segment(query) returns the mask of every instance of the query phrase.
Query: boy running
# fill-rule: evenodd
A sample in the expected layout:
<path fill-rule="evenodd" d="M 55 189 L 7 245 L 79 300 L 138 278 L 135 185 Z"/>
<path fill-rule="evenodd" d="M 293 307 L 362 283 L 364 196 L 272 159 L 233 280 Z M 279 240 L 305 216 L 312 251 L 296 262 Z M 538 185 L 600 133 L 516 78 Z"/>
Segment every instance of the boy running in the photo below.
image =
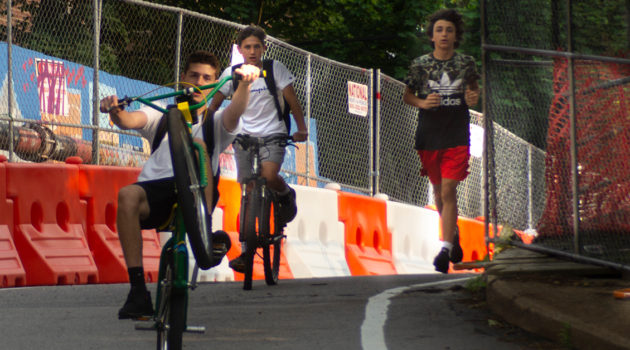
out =
<path fill-rule="evenodd" d="M 444 273 L 448 273 L 449 261 L 455 263 L 460 262 L 464 256 L 459 241 L 459 233 L 457 227 L 457 185 L 468 176 L 470 120 L 468 108 L 477 104 L 479 96 L 479 88 L 477 82 L 479 78 L 473 58 L 455 51 L 462 39 L 463 33 L 463 23 L 461 15 L 452 9 L 443 9 L 430 16 L 427 33 L 434 51 L 412 60 L 408 74 L 405 79 L 406 87 L 403 98 L 404 102 L 419 109 L 419 120 L 416 132 L 415 148 L 419 155 L 422 165 L 421 175 L 427 175 L 433 187 L 436 206 L 441 218 L 443 241 L 443 247 L 434 259 L 435 270 Z"/>

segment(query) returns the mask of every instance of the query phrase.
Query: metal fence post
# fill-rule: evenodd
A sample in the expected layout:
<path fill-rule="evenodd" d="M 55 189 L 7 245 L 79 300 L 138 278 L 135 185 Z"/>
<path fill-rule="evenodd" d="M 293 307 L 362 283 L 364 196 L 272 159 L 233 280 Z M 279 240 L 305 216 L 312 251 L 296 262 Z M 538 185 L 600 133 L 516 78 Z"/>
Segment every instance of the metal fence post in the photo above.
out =
<path fill-rule="evenodd" d="M 481 35 L 482 51 L 481 55 L 482 65 L 482 83 L 483 87 L 482 100 L 482 107 L 484 134 L 482 160 L 482 198 L 483 196 L 482 209 L 484 219 L 484 234 L 488 244 L 489 232 L 489 201 L 488 178 L 488 135 L 487 131 L 489 126 L 487 105 L 489 89 L 488 88 L 487 66 L 488 60 L 487 51 L 485 48 L 487 32 L 486 23 L 486 13 L 485 8 L 486 0 L 482 0 L 480 4 L 481 22 Z"/>
<path fill-rule="evenodd" d="M 533 162 L 532 156 L 533 152 L 533 145 L 529 144 L 527 148 L 527 173 L 528 185 L 527 189 L 528 197 L 527 196 L 528 204 L 528 229 L 533 229 L 533 196 L 533 176 L 532 172 Z"/>
<path fill-rule="evenodd" d="M 373 182 L 374 184 L 373 195 L 380 193 L 380 100 L 381 96 L 380 77 L 380 69 L 376 69 L 373 74 L 374 80 L 373 86 L 375 90 L 371 96 L 373 106 L 374 124 L 374 130 L 375 130 L 373 139 L 374 151 L 374 175 Z"/>
<path fill-rule="evenodd" d="M 100 155 L 99 148 L 100 148 L 99 141 L 99 129 L 98 131 L 100 113 L 99 108 L 99 57 L 100 53 L 99 49 L 100 43 L 100 34 L 101 12 L 102 0 L 93 0 L 94 12 L 93 10 L 94 33 L 93 54 L 94 52 L 93 71 L 93 96 L 92 100 L 93 109 L 92 122 L 95 127 L 92 131 L 92 164 L 100 164 L 99 153 Z"/>
<path fill-rule="evenodd" d="M 174 73 L 174 81 L 177 82 L 179 81 L 179 75 L 181 60 L 181 52 L 182 38 L 183 16 L 183 12 L 179 10 L 178 15 L 177 33 L 176 38 L 175 56 Z M 179 84 L 177 84 L 176 89 L 180 88 Z M 216 72 L 219 73 L 221 72 Z"/>
<path fill-rule="evenodd" d="M 311 114 L 312 92 L 312 55 L 309 53 L 306 57 L 306 76 L 305 97 L 306 101 L 305 116 L 305 121 L 308 134 L 309 132 L 309 139 L 311 130 L 310 125 Z M 312 176 L 310 166 L 310 157 L 315 155 L 310 155 L 310 147 L 308 147 L 308 141 L 307 139 L 305 154 L 305 161 L 306 183 L 307 186 L 310 185 L 310 180 Z"/>
<path fill-rule="evenodd" d="M 375 184 L 374 186 L 375 179 L 378 173 L 378 168 L 375 167 L 375 144 L 376 130 L 375 123 L 376 123 L 374 110 L 373 106 L 369 106 L 373 108 L 371 108 L 369 114 L 370 121 L 369 124 L 369 163 L 370 171 L 369 188 L 369 192 L 372 196 L 376 194 Z M 369 80 L 369 93 L 370 91 L 372 96 L 374 92 L 374 74 L 372 69 L 370 69 Z M 373 104 L 373 99 L 368 102 Z"/>
<path fill-rule="evenodd" d="M 572 24 L 572 0 L 567 0 L 567 48 L 569 53 L 568 62 L 569 98 L 570 136 L 571 169 L 572 179 L 572 189 L 573 195 L 572 200 L 574 241 L 574 253 L 580 255 L 581 251 L 579 224 L 580 220 L 579 207 L 579 177 L 578 162 L 577 135 L 575 95 L 574 60 L 572 55 L 573 51 Z"/>
<path fill-rule="evenodd" d="M 12 111 L 13 84 L 12 59 L 12 0 L 7 0 L 7 67 L 8 71 L 7 76 L 8 81 L 7 98 L 8 102 L 9 134 L 9 161 L 13 161 L 14 153 L 14 133 Z"/>

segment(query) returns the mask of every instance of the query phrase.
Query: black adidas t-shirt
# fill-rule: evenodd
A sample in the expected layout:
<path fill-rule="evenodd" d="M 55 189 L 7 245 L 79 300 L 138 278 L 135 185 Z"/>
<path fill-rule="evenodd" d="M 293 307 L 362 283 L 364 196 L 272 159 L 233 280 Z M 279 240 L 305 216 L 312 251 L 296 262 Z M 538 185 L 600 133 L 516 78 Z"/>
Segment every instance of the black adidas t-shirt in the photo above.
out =
<path fill-rule="evenodd" d="M 435 59 L 432 53 L 421 56 L 412 61 L 405 82 L 412 92 L 417 96 L 424 99 L 432 92 L 438 92 L 441 96 L 441 106 L 430 110 L 420 109 L 418 125 L 416 131 L 415 150 L 436 150 L 469 145 L 470 131 L 469 132 L 470 115 L 464 97 L 465 86 L 479 79 L 474 59 L 470 56 L 460 54 L 456 52 L 451 59 L 443 61 Z"/>

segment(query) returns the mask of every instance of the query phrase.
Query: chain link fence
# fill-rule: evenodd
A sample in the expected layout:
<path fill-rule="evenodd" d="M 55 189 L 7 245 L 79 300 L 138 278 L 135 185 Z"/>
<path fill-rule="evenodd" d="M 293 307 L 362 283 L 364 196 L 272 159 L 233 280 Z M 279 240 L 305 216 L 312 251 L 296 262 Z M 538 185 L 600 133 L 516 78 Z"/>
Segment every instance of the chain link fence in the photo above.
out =
<path fill-rule="evenodd" d="M 519 3 L 519 10 L 512 2 L 482 1 L 484 28 L 483 42 L 485 77 L 485 112 L 493 127 L 488 133 L 493 135 L 488 145 L 489 158 L 490 204 L 496 221 L 536 235 L 533 248 L 569 257 L 627 269 L 630 262 L 630 216 L 628 139 L 630 135 L 629 121 L 630 61 L 612 46 L 628 49 L 630 30 L 627 20 L 630 14 L 630 3 L 621 0 L 598 3 L 579 1 L 526 0 Z"/>

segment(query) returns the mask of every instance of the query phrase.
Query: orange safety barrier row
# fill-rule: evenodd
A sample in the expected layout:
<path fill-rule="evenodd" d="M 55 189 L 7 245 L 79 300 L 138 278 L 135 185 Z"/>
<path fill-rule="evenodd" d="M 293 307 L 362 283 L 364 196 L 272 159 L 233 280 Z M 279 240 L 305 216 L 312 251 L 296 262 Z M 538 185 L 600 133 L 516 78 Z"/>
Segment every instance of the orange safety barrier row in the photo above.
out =
<path fill-rule="evenodd" d="M 85 237 L 81 205 L 77 185 L 79 169 L 75 165 L 57 164 L 6 163 L 6 196 L 13 201 L 14 241 L 25 269 L 27 285 L 84 284 L 98 282 L 98 271 Z"/>
<path fill-rule="evenodd" d="M 338 192 L 339 220 L 344 223 L 346 259 L 351 275 L 384 275 L 397 274 L 393 261 L 392 248 L 392 237 L 387 226 L 386 201 L 352 193 Z"/>
<path fill-rule="evenodd" d="M 134 168 L 111 166 L 98 166 L 78 164 L 79 170 L 78 188 L 80 197 L 86 207 L 85 224 L 85 229 L 87 240 L 98 269 L 100 283 L 113 283 L 128 282 L 128 274 L 117 232 L 116 223 L 117 204 L 118 193 L 121 188 L 135 182 L 140 172 L 140 168 Z M 143 263 L 145 278 L 148 282 L 157 282 L 161 247 L 156 230 L 142 230 L 143 244 Z"/>
<path fill-rule="evenodd" d="M 68 159 L 66 164 L 7 163 L 4 157 L 0 162 L 0 287 L 32 285 L 80 284 L 95 283 L 115 283 L 128 281 L 128 275 L 116 229 L 117 196 L 120 188 L 136 181 L 140 168 L 82 165 L 80 159 Z M 145 275 L 148 282 L 156 281 L 159 267 L 160 244 L 155 230 L 142 231 Z"/>
<path fill-rule="evenodd" d="M 140 168 L 84 165 L 78 160 L 69 159 L 66 164 L 7 163 L 5 158 L 0 157 L 0 287 L 40 285 L 128 282 L 128 278 L 116 227 L 117 196 L 121 188 L 136 181 Z M 392 247 L 392 235 L 387 224 L 387 201 L 362 195 L 338 191 L 338 220 L 344 224 L 345 259 L 351 275 L 380 275 L 397 274 Z M 219 184 L 220 199 L 217 206 L 223 213 L 222 228 L 232 237 L 233 249 L 227 254 L 230 260 L 241 254 L 238 239 L 241 186 L 234 180 L 221 177 Z M 464 252 L 464 261 L 483 260 L 489 253 L 485 241 L 483 220 L 459 217 L 460 243 Z M 146 281 L 153 282 L 157 279 L 160 251 L 159 237 L 154 230 L 145 230 L 143 234 L 143 252 Z M 280 275 L 281 280 L 294 278 L 291 268 L 283 254 Z M 254 279 L 265 279 L 261 259 L 257 257 L 254 273 Z M 235 280 L 242 280 L 242 274 L 234 273 Z"/>
<path fill-rule="evenodd" d="M 13 230 L 13 202 L 6 197 L 6 170 L 5 166 L 7 158 L 0 154 L 0 288 L 7 287 L 24 286 L 26 282 L 26 274 L 15 245 L 11 231 Z"/>

